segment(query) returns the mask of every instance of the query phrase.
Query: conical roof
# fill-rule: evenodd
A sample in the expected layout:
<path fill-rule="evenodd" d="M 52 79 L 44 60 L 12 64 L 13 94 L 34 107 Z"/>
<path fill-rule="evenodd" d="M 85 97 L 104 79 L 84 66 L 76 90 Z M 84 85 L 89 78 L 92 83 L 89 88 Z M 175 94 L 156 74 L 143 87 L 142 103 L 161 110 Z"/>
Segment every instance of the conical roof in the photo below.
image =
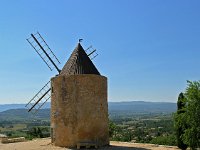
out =
<path fill-rule="evenodd" d="M 93 63 L 88 56 L 83 48 L 79 42 L 76 48 L 75 48 L 67 62 L 64 66 L 60 73 L 61 75 L 65 75 L 82 74 L 93 74 L 100 75 L 99 71 L 98 71 Z"/>

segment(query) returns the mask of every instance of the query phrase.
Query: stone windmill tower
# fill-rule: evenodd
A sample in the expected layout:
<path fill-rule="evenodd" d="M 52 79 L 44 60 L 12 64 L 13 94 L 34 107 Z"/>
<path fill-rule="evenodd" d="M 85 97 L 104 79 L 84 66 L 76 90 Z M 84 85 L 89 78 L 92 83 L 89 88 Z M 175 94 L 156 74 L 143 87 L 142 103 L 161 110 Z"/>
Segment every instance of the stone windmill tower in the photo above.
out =
<path fill-rule="evenodd" d="M 67 62 L 64 66 L 62 70 L 59 70 L 59 74 L 51 79 L 51 85 L 50 89 L 46 88 L 46 89 L 40 98 L 40 95 L 37 101 L 34 97 L 27 105 L 27 106 L 31 104 L 29 111 L 36 110 L 35 107 L 38 106 L 38 110 L 43 105 L 42 101 L 50 90 L 51 92 L 51 136 L 52 142 L 57 146 L 70 147 L 74 147 L 82 143 L 93 143 L 97 146 L 109 145 L 108 122 L 108 114 L 107 91 L 107 78 L 101 75 L 79 42 Z M 48 101 L 45 98 L 44 102 Z M 46 87 L 47 83 L 43 88 Z M 33 99 L 35 102 L 34 104 Z"/>

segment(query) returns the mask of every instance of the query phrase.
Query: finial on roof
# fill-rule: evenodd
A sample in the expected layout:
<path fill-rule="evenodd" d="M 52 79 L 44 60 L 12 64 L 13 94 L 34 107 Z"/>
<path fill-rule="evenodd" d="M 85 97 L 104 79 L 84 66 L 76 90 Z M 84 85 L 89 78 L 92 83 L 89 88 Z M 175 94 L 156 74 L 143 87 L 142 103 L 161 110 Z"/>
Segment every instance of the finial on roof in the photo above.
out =
<path fill-rule="evenodd" d="M 82 42 L 83 39 L 79 39 L 79 43 Z"/>

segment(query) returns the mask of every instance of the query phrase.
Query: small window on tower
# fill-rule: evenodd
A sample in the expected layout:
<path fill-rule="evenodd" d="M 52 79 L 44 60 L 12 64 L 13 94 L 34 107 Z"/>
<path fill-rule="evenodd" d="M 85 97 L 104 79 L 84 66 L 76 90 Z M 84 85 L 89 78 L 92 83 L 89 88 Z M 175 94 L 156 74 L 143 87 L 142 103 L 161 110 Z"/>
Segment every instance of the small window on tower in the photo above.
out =
<path fill-rule="evenodd" d="M 54 91 L 52 86 L 51 89 L 52 94 Z"/>

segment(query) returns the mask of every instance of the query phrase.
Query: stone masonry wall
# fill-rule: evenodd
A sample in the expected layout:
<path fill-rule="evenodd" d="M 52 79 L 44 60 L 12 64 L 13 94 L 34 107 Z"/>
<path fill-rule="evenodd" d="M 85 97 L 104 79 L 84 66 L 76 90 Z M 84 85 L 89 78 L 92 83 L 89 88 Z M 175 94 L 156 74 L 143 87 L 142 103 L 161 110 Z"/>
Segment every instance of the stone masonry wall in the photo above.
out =
<path fill-rule="evenodd" d="M 52 100 L 51 109 L 51 119 L 52 137 L 52 141 L 56 146 L 74 147 L 80 142 L 96 142 L 100 146 L 109 144 L 108 125 L 108 114 L 107 91 L 107 78 L 99 75 L 83 74 L 85 75 L 77 75 L 59 76 L 52 78 L 52 91 L 51 102 Z"/>

